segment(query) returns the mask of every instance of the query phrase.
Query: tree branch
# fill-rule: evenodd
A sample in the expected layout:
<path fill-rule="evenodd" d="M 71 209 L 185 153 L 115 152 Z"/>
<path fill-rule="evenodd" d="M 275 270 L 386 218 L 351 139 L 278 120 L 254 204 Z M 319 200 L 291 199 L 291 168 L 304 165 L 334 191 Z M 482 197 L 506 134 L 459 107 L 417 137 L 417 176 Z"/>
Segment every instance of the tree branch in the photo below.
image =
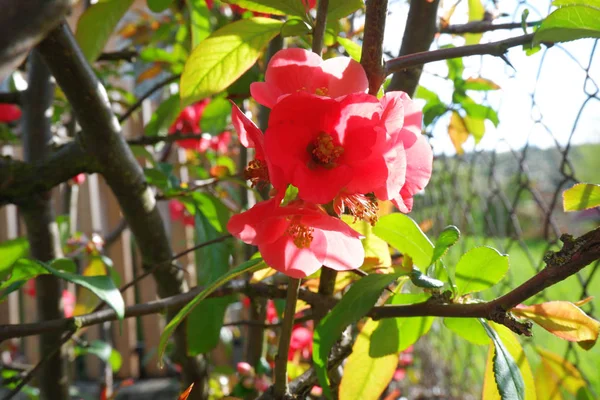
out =
<path fill-rule="evenodd" d="M 320 56 L 322 52 L 324 35 L 325 33 L 327 21 L 327 15 L 329 0 L 319 0 L 318 3 L 316 21 L 315 27 L 313 28 L 313 32 L 312 51 Z"/>
<path fill-rule="evenodd" d="M 148 269 L 157 264 L 172 257 L 172 252 L 165 228 L 153 195 L 146 181 L 141 167 L 137 162 L 123 136 L 118 122 L 112 110 L 104 88 L 85 59 L 68 26 L 64 24 L 51 32 L 48 36 L 38 47 L 45 60 L 70 103 L 82 129 L 78 137 L 86 153 L 97 161 L 104 177 L 119 202 L 121 209 L 141 251 L 144 268 Z M 208 390 L 206 366 L 202 359 L 187 356 L 187 340 L 186 331 L 182 328 L 175 332 L 175 359 L 183 365 L 183 374 L 184 384 L 196 383 L 196 394 L 198 398 Z M 163 298 L 185 293 L 188 288 L 180 269 L 174 267 L 156 269 L 153 274 L 158 286 L 158 295 Z M 170 310 L 166 318 L 171 318 L 176 310 Z"/>
<path fill-rule="evenodd" d="M 98 61 L 123 61 L 134 62 L 139 56 L 139 52 L 134 49 L 127 49 L 118 51 L 110 52 L 105 52 L 101 53 L 97 60 Z"/>
<path fill-rule="evenodd" d="M 408 68 L 432 62 L 449 59 L 475 55 L 484 55 L 486 54 L 500 57 L 504 57 L 506 51 L 510 48 L 531 43 L 534 34 L 528 34 L 503 40 L 496 42 L 435 50 L 417 53 L 404 56 L 389 60 L 385 64 L 385 71 L 386 75 L 404 70 Z"/>
<path fill-rule="evenodd" d="M 300 279 L 290 278 L 288 284 L 285 308 L 282 327 L 279 339 L 278 351 L 275 362 L 275 372 L 274 394 L 276 398 L 281 399 L 286 398 L 289 394 L 288 383 L 287 364 L 295 313 L 296 304 L 298 299 Z"/>
<path fill-rule="evenodd" d="M 66 181 L 80 173 L 94 173 L 100 170 L 99 165 L 86 154 L 78 143 L 74 141 L 62 147 L 57 151 L 48 156 L 44 161 L 40 159 L 29 162 L 14 160 L 8 157 L 0 157 L 0 206 L 11 203 L 19 205 L 34 202 L 46 192 L 61 183 Z"/>
<path fill-rule="evenodd" d="M 0 92 L 0 104 L 13 104 L 20 105 L 22 102 L 23 91 L 13 91 L 11 92 Z"/>
<path fill-rule="evenodd" d="M 130 145 L 154 145 L 162 142 L 167 143 L 171 143 L 176 142 L 181 140 L 198 139 L 198 140 L 202 139 L 202 134 L 190 133 L 174 133 L 167 136 L 141 136 L 137 138 L 128 140 L 127 143 Z"/>
<path fill-rule="evenodd" d="M 437 15 L 439 0 L 431 1 L 411 1 L 401 46 L 398 56 L 404 56 L 429 50 L 436 31 Z M 416 65 L 414 68 L 398 71 L 394 75 L 386 91 L 403 91 L 412 96 L 413 96 L 421 76 L 423 65 Z"/>
<path fill-rule="evenodd" d="M 153 95 L 157 91 L 161 89 L 171 83 L 177 81 L 180 77 L 180 75 L 173 75 L 162 80 L 158 82 L 153 86 L 145 93 L 132 105 L 129 108 L 125 113 L 118 118 L 119 122 L 121 123 L 123 122 L 140 107 L 145 100 Z"/>
<path fill-rule="evenodd" d="M 439 33 L 454 34 L 479 33 L 483 33 L 491 31 L 502 30 L 520 29 L 523 25 L 519 22 L 515 23 L 504 23 L 496 24 L 491 21 L 474 21 L 463 24 L 449 25 L 440 29 Z M 538 25 L 543 21 L 542 20 L 526 22 L 524 26 L 530 27 Z"/>
<path fill-rule="evenodd" d="M 361 62 L 369 81 L 369 94 L 376 96 L 385 78 L 383 62 L 383 41 L 387 10 L 388 0 L 366 0 L 366 7 L 365 26 L 364 30 Z"/>

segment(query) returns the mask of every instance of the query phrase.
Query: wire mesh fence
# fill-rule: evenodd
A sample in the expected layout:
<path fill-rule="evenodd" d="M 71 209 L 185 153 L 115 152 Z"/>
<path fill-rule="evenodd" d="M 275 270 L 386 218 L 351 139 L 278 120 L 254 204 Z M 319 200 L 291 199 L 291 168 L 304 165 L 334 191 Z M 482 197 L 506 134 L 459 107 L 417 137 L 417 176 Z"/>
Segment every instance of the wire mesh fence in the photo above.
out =
<path fill-rule="evenodd" d="M 600 150 L 600 99 L 597 81 L 600 77 L 600 56 L 596 40 L 583 43 L 570 43 L 545 49 L 529 58 L 519 48 L 508 53 L 509 66 L 502 60 L 488 56 L 465 59 L 465 73 L 493 79 L 503 90 L 483 94 L 478 100 L 498 111 L 500 122 L 497 129 L 489 129 L 479 144 L 467 143 L 466 152 L 461 156 L 456 155 L 448 138 L 448 118 L 440 118 L 427 128 L 436 156 L 432 180 L 423 195 L 415 199 L 413 217 L 435 237 L 446 225 L 456 225 L 463 233 L 462 239 L 447 259 L 450 264 L 458 262 L 458 254 L 478 245 L 489 245 L 510 256 L 511 269 L 506 279 L 495 287 L 496 294 L 505 292 L 523 282 L 544 266 L 543 257 L 546 252 L 557 248 L 562 233 L 581 234 L 599 224 L 600 211 L 595 209 L 569 215 L 562 211 L 562 192 L 578 182 L 600 183 L 600 160 L 597 155 Z M 443 373 L 437 385 L 457 398 L 476 398 L 480 396 L 487 353 L 487 347 L 472 345 L 453 335 L 440 324 L 433 329 L 429 341 L 429 356 L 437 361 Z M 597 392 L 600 387 L 597 371 L 598 350 L 585 351 L 575 345 L 563 342 L 536 328 L 533 340 L 525 340 L 525 350 L 535 371 L 537 362 L 532 346 L 538 346 L 557 353 L 576 366 Z M 600 286 L 598 270 L 600 263 L 596 262 L 575 276 L 542 293 L 531 301 L 563 300 L 576 301 L 594 294 L 594 289 Z M 497 22 L 520 22 L 522 11 L 527 8 L 533 16 L 544 17 L 550 3 L 519 1 L 499 4 L 495 10 L 502 16 Z M 445 89 L 445 66 L 438 63 L 426 67 L 421 84 Z M 485 33 L 482 42 L 504 38 L 512 34 L 505 31 Z M 585 311 L 597 319 L 600 303 L 596 299 L 583 307 Z M 448 37 L 439 38 L 434 45 L 439 47 L 448 43 Z"/>

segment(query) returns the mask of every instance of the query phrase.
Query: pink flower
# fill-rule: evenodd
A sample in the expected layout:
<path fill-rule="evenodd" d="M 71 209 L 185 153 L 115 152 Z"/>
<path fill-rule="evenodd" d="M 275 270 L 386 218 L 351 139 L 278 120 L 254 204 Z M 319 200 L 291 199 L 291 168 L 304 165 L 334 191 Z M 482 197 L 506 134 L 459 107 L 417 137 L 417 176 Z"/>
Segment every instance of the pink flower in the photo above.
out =
<path fill-rule="evenodd" d="M 210 101 L 210 99 L 205 99 L 192 105 L 188 106 L 183 109 L 178 117 L 169 129 L 168 133 L 171 134 L 177 133 L 192 134 L 197 134 L 202 133 L 200 123 L 204 110 Z M 198 150 L 204 146 L 202 142 L 204 138 L 200 139 L 191 139 L 181 140 L 177 142 L 180 147 L 192 150 Z"/>
<path fill-rule="evenodd" d="M 285 206 L 279 206 L 281 196 L 259 203 L 247 211 L 232 217 L 227 226 L 228 232 L 247 243 L 257 246 L 265 262 L 273 268 L 293 278 L 303 278 L 317 271 L 323 265 L 338 271 L 345 271 L 360 268 L 364 259 L 364 251 L 359 234 L 339 219 L 329 216 L 316 206 L 299 201 L 293 202 Z"/>
<path fill-rule="evenodd" d="M 368 88 L 368 82 L 365 72 L 360 64 L 348 57 L 336 57 L 324 61 L 319 55 L 300 48 L 283 49 L 276 53 L 270 61 L 267 68 L 264 82 L 256 82 L 251 84 L 250 89 L 252 97 L 259 103 L 267 107 L 272 108 L 282 96 L 298 92 L 302 92 L 335 98 L 357 92 L 366 92 Z"/>
<path fill-rule="evenodd" d="M 170 216 L 172 221 L 178 221 L 182 222 L 186 226 L 195 226 L 195 220 L 194 216 L 189 214 L 186 209 L 183 203 L 176 200 L 170 200 L 169 205 Z"/>
<path fill-rule="evenodd" d="M 293 328 L 291 336 L 288 358 L 289 360 L 293 360 L 296 354 L 300 353 L 302 357 L 306 359 L 310 359 L 312 354 L 313 332 L 309 329 L 303 326 L 298 325 Z"/>
<path fill-rule="evenodd" d="M 384 157 L 386 141 L 386 132 L 379 120 L 380 104 L 376 97 L 365 94 L 352 94 L 338 100 L 301 93 L 296 93 L 281 99 L 272 110 L 264 142 L 264 147 L 267 160 L 276 168 L 269 168 L 272 181 L 289 183 L 299 188 L 299 197 L 306 201 L 321 204 L 330 202 L 343 191 L 350 194 L 359 193 L 366 194 L 385 184 L 388 174 L 388 162 Z"/>
<path fill-rule="evenodd" d="M 11 104 L 0 104 L 0 123 L 6 123 L 15 121 L 20 118 L 22 113 L 19 107 Z"/>

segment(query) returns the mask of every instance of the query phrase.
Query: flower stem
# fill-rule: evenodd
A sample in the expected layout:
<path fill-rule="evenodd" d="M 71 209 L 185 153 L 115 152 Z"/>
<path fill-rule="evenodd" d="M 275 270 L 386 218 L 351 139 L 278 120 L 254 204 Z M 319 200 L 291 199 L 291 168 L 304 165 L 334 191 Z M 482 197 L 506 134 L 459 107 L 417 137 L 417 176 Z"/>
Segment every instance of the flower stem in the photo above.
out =
<path fill-rule="evenodd" d="M 275 376 L 274 393 L 276 398 L 283 399 L 288 393 L 288 388 L 287 365 L 289 349 L 294 321 L 295 310 L 299 292 L 300 280 L 296 279 L 290 278 L 288 285 L 286 303 L 280 336 L 278 352 L 275 363 Z"/>
<path fill-rule="evenodd" d="M 313 30 L 313 34 L 312 51 L 317 54 L 321 55 L 323 46 L 323 42 L 327 21 L 327 16 L 328 6 L 329 0 L 319 0 L 318 4 L 316 22 L 315 26 Z"/>

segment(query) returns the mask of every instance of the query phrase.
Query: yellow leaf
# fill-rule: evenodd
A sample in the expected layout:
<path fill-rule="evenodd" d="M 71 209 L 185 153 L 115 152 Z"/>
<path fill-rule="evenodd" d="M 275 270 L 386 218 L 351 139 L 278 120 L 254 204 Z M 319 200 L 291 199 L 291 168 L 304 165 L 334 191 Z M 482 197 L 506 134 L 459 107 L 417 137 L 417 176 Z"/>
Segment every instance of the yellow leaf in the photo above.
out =
<path fill-rule="evenodd" d="M 474 21 L 480 21 L 484 19 L 485 10 L 482 4 L 482 0 L 468 0 L 469 16 L 469 22 Z M 481 32 L 476 34 L 465 34 L 465 45 L 478 44 L 482 36 Z"/>
<path fill-rule="evenodd" d="M 278 271 L 272 268 L 264 268 L 262 269 L 257 271 L 253 273 L 250 283 L 257 283 L 262 281 L 276 274 L 277 272 Z"/>
<path fill-rule="evenodd" d="M 562 394 L 560 390 L 560 387 L 554 379 L 554 375 L 551 368 L 548 363 L 542 362 L 537 369 L 535 375 L 536 388 L 536 392 L 537 398 L 541 399 L 554 400 L 563 400 Z"/>
<path fill-rule="evenodd" d="M 574 365 L 556 354 L 540 348 L 536 346 L 536 351 L 541 357 L 542 364 L 545 364 L 544 368 L 548 369 L 547 373 L 549 374 L 550 380 L 545 382 L 549 385 L 557 385 L 571 394 L 575 395 L 580 388 L 586 385 L 586 383 L 581 374 Z"/>
<path fill-rule="evenodd" d="M 490 324 L 497 333 L 505 347 L 514 359 L 521 373 L 525 387 L 525 400 L 536 400 L 535 381 L 530 366 L 522 347 L 516 336 L 505 326 L 490 322 Z M 501 398 L 497 388 L 493 370 L 493 363 L 494 347 L 491 343 L 488 353 L 484 378 L 483 393 L 482 400 L 500 400 Z"/>
<path fill-rule="evenodd" d="M 151 67 L 147 69 L 138 76 L 135 83 L 139 83 L 149 79 L 151 79 L 155 77 L 163 71 L 162 65 L 159 63 L 154 63 Z"/>
<path fill-rule="evenodd" d="M 600 185 L 596 184 L 579 183 L 568 189 L 563 192 L 563 208 L 565 212 L 579 211 L 600 206 Z"/>
<path fill-rule="evenodd" d="M 350 227 L 363 235 L 364 239 L 361 240 L 365 251 L 365 261 L 369 260 L 369 266 L 390 267 L 392 263 L 388 245 L 384 240 L 373 234 L 371 225 L 365 221 L 359 220 L 354 221 L 354 217 L 347 215 L 343 215 L 342 220 L 347 223 Z"/>
<path fill-rule="evenodd" d="M 392 379 L 398 363 L 398 354 L 392 354 L 377 358 L 370 358 L 369 353 L 370 343 L 372 334 L 379 325 L 381 321 L 374 321 L 369 319 L 362 329 L 353 347 L 352 352 L 346 363 L 339 390 L 339 398 L 345 400 L 377 400 L 389 384 Z"/>
<path fill-rule="evenodd" d="M 551 301 L 543 303 L 527 306 L 521 305 L 511 310 L 515 316 L 527 318 L 533 321 L 549 332 L 565 340 L 576 342 L 586 342 L 585 347 L 590 344 L 593 346 L 597 339 L 600 331 L 600 323 L 587 315 L 579 308 L 571 302 L 563 301 Z"/>
<path fill-rule="evenodd" d="M 586 304 L 590 302 L 594 299 L 594 296 L 590 296 L 586 298 L 573 303 L 574 304 L 579 307 Z"/>
<path fill-rule="evenodd" d="M 74 316 L 84 315 L 92 311 L 98 303 L 98 298 L 89 290 L 81 286 L 77 286 L 76 291 L 76 302 L 73 313 Z M 84 269 L 82 273 L 83 276 L 102 276 L 107 274 L 106 267 L 100 258 L 94 257 Z"/>
<path fill-rule="evenodd" d="M 457 111 L 453 111 L 448 129 L 448 133 L 453 144 L 458 154 L 463 154 L 463 150 L 462 146 L 468 138 L 469 134 L 468 130 L 463 119 Z"/>

